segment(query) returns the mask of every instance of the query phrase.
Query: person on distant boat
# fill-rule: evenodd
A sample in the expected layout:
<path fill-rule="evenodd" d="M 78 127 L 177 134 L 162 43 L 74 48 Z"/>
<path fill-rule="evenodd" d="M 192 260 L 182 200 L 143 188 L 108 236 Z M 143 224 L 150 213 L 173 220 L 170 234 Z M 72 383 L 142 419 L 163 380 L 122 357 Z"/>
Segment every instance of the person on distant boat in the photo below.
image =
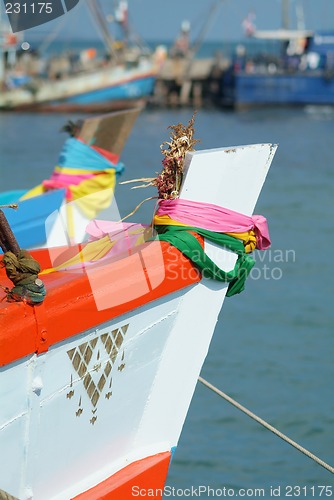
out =
<path fill-rule="evenodd" d="M 189 51 L 189 41 L 190 25 L 189 21 L 185 20 L 184 22 L 183 20 L 181 27 L 181 31 L 179 35 L 176 39 L 174 44 L 170 51 L 170 56 L 173 57 L 186 57 Z"/>

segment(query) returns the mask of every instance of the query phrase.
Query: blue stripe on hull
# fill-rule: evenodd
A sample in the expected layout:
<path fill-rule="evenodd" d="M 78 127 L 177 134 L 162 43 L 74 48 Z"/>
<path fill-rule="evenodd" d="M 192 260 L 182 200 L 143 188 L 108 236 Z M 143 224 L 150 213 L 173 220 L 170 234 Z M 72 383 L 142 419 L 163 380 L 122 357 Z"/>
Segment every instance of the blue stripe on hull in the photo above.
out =
<path fill-rule="evenodd" d="M 235 104 L 241 104 L 243 103 L 256 104 L 334 104 L 334 78 L 326 78 L 322 75 L 263 75 L 239 74 L 235 76 Z"/>
<path fill-rule="evenodd" d="M 77 104 L 92 104 L 118 100 L 138 98 L 151 95 L 154 87 L 155 77 L 151 76 L 148 77 L 127 82 L 117 85 L 117 84 L 113 86 L 95 90 L 90 92 L 86 92 L 60 101 L 63 102 Z"/>

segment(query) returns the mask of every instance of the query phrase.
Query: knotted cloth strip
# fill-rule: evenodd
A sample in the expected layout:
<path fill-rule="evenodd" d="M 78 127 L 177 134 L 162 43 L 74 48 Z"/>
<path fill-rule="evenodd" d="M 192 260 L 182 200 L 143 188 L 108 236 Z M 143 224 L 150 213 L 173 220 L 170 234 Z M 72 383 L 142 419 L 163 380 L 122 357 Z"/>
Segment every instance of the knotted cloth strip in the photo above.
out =
<path fill-rule="evenodd" d="M 161 199 L 153 221 L 159 234 L 159 239 L 167 241 L 178 249 L 193 262 L 196 267 L 201 271 L 203 276 L 228 283 L 227 296 L 232 296 L 243 291 L 245 287 L 245 281 L 255 263 L 254 259 L 247 254 L 256 248 L 264 250 L 270 246 L 270 238 L 266 219 L 259 215 L 248 216 L 216 205 L 177 198 L 178 199 Z M 197 239 L 192 233 L 196 233 L 222 247 L 230 250 L 238 255 L 234 269 L 228 272 L 221 270 L 208 256 Z"/>
<path fill-rule="evenodd" d="M 225 234 L 217 233 L 196 227 L 178 226 L 170 225 L 172 226 L 157 226 L 156 228 L 159 233 L 159 239 L 168 242 L 174 246 L 193 262 L 196 267 L 200 270 L 203 276 L 209 278 L 224 282 L 229 283 L 228 289 L 226 295 L 230 297 L 243 291 L 245 287 L 245 282 L 251 270 L 255 263 L 254 259 L 245 253 L 244 245 L 241 241 Z M 197 238 L 190 232 L 195 232 L 209 240 L 238 254 L 238 258 L 233 271 L 226 272 L 219 268 L 210 258 L 205 252 Z"/>
<path fill-rule="evenodd" d="M 5 267 L 7 276 L 15 285 L 11 290 L 8 290 L 7 295 L 8 300 L 13 301 L 20 301 L 25 300 L 32 305 L 43 301 L 46 294 L 46 291 L 43 282 L 38 278 L 38 274 L 40 271 L 40 264 L 25 250 L 20 250 L 17 256 L 11 251 L 6 252 L 3 257 L 3 263 Z"/>
<path fill-rule="evenodd" d="M 110 205 L 116 183 L 117 176 L 123 172 L 124 168 L 124 164 L 118 161 L 118 156 L 103 149 L 88 145 L 76 138 L 68 138 L 65 143 L 60 154 L 58 162 L 50 178 L 45 180 L 39 185 L 30 190 L 21 197 L 21 201 L 40 195 L 49 190 L 66 188 L 66 201 L 76 200 L 76 204 L 83 212 L 87 217 L 92 218 L 96 217 L 97 213 Z"/>
<path fill-rule="evenodd" d="M 262 250 L 267 249 L 270 245 L 270 238 L 266 219 L 261 215 L 248 216 L 213 204 L 198 202 L 178 198 L 176 199 L 159 200 L 159 204 L 154 219 L 154 225 L 167 225 L 180 223 L 189 226 L 193 226 L 211 231 L 222 233 L 245 233 L 250 231 L 254 231 L 256 238 L 256 248 Z M 172 223 L 166 219 L 166 216 L 173 221 Z"/>

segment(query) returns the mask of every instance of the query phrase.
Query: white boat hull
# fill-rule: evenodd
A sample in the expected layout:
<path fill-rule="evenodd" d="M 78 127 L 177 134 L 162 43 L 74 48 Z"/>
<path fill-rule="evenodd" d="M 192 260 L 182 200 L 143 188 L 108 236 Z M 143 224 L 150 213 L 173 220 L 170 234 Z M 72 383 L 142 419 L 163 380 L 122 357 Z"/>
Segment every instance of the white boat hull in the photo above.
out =
<path fill-rule="evenodd" d="M 0 442 L 6 458 L 0 472 L 0 487 L 21 499 L 69 499 L 94 487 L 135 461 L 171 450 L 177 445 L 199 374 L 208 351 L 217 320 L 227 289 L 226 283 L 199 278 L 198 272 L 188 263 L 185 269 L 175 258 L 179 253 L 175 248 L 166 261 L 149 245 L 117 263 L 122 280 L 117 280 L 112 265 L 86 269 L 91 289 L 76 293 L 74 287 L 80 288 L 80 271 L 45 275 L 50 292 L 40 309 L 38 305 L 34 311 L 18 308 L 15 316 L 11 305 L 4 307 L 3 317 L 13 318 L 21 314 L 22 319 L 10 327 L 13 335 L 18 334 L 20 325 L 24 324 L 31 334 L 31 322 L 36 321 L 37 354 L 30 352 L 10 361 L 10 350 L 7 344 L 16 345 L 8 333 L 4 350 L 0 378 L 0 399 L 5 402 L 0 411 Z M 222 204 L 236 211 L 251 214 L 264 181 L 276 148 L 270 145 L 257 145 L 188 154 L 187 168 L 181 194 L 184 198 Z M 227 271 L 234 267 L 236 255 L 205 242 L 206 251 Z M 76 324 L 89 324 L 92 314 L 97 318 L 89 328 L 76 328 Z M 206 174 L 216 182 L 203 181 L 203 164 Z M 137 307 L 133 304 L 141 297 L 148 297 Z M 237 194 L 226 187 L 239 185 Z"/>

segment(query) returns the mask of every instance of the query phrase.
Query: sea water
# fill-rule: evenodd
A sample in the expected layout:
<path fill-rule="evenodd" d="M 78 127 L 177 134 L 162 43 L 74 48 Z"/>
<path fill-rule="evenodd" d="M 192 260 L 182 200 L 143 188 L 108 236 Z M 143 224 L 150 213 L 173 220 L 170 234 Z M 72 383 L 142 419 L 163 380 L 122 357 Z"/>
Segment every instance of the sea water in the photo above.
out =
<path fill-rule="evenodd" d="M 334 336 L 333 287 L 334 153 L 333 149 L 334 109 L 325 107 L 319 108 L 306 107 L 295 109 L 264 109 L 233 113 L 219 110 L 199 110 L 195 125 L 199 149 L 257 143 L 278 143 L 278 149 L 255 211 L 268 219 L 272 242 L 271 249 L 261 254 L 255 253 L 256 265 L 243 293 L 225 301 L 201 375 L 242 404 L 328 463 L 334 466 Z M 165 497 L 223 498 L 236 496 L 271 498 L 277 497 L 324 498 L 334 496 L 333 475 L 265 429 L 205 387 L 198 383 L 169 473 Z M 0 118 L 0 190 L 30 188 L 50 175 L 65 137 L 59 130 L 68 119 L 77 119 L 83 115 L 1 113 Z M 158 145 L 169 139 L 168 125 L 188 122 L 193 110 L 145 110 L 139 117 L 122 154 L 126 169 L 123 179 L 154 176 L 161 168 L 162 156 Z M 130 186 L 117 186 L 116 198 L 122 216 L 127 215 L 142 199 L 155 194 L 154 189 L 130 191 Z M 145 204 L 131 220 L 149 221 L 155 205 L 153 201 Z"/>

